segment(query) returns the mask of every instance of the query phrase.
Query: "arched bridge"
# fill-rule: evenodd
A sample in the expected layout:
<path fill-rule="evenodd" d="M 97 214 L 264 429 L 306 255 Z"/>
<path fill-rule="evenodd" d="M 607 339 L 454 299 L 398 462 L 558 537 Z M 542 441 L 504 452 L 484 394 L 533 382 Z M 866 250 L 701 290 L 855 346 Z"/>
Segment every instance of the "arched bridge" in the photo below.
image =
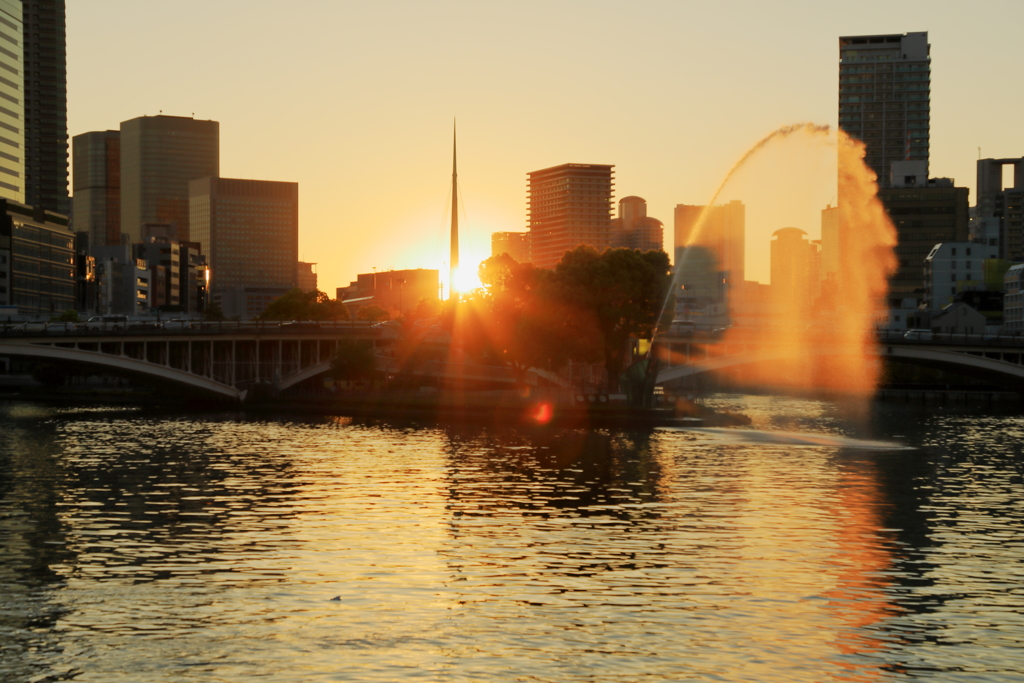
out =
<path fill-rule="evenodd" d="M 0 334 L 0 356 L 77 362 L 150 376 L 228 398 L 243 399 L 250 388 L 263 383 L 284 389 L 325 371 L 342 339 L 364 339 L 379 345 L 389 343 L 390 329 L 370 324 L 369 323 L 207 323 L 176 330 L 140 325 L 124 330 L 22 331 L 12 327 Z"/>
<path fill-rule="evenodd" d="M 393 374 L 406 370 L 414 374 L 483 383 L 512 384 L 517 380 L 509 368 L 462 362 L 422 361 L 407 369 L 387 350 L 401 333 L 396 325 L 359 323 L 230 323 L 198 324 L 181 329 L 170 330 L 151 325 L 134 325 L 125 330 L 87 330 L 61 327 L 31 332 L 14 327 L 0 328 L 0 356 L 74 362 L 148 376 L 228 398 L 243 399 L 253 386 L 265 384 L 282 391 L 328 371 L 341 340 L 354 339 L 371 341 L 378 349 L 377 367 Z M 526 378 L 527 383 L 566 384 L 566 380 L 548 372 L 534 369 Z M 422 342 L 447 350 L 448 342 L 444 335 L 427 334 Z"/>
<path fill-rule="evenodd" d="M 903 333 L 880 331 L 877 336 L 879 357 L 896 359 L 911 363 L 940 367 L 982 375 L 1014 388 L 1024 387 L 1024 338 L 1019 336 L 936 334 L 910 339 L 904 338 Z M 744 338 L 737 340 L 690 337 L 665 337 L 660 342 L 665 351 L 662 356 L 662 365 L 657 378 L 659 384 L 728 368 L 793 358 L 793 351 L 782 345 L 772 345 L 769 331 L 763 331 L 763 339 Z M 857 350 L 833 339 L 821 338 L 804 346 L 800 353 L 818 356 L 836 356 L 851 353 Z"/>

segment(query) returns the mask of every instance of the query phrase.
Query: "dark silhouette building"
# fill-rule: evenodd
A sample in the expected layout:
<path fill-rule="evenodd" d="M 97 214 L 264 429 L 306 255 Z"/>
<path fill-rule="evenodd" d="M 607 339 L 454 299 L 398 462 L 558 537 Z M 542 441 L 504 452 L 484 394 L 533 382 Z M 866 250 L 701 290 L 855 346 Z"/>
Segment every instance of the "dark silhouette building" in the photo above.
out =
<path fill-rule="evenodd" d="M 22 0 L 24 40 L 24 105 L 25 203 L 65 215 L 71 210 L 68 193 L 68 147 L 65 0 Z"/>

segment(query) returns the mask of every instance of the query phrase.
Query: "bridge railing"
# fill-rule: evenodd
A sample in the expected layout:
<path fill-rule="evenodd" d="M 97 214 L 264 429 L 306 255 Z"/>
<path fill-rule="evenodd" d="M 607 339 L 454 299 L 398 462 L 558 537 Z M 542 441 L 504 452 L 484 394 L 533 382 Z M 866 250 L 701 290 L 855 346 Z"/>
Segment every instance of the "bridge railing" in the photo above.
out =
<path fill-rule="evenodd" d="M 1018 332 L 1012 333 L 984 334 L 950 333 L 915 331 L 909 334 L 905 331 L 893 330 L 877 330 L 877 337 L 880 343 L 919 345 L 948 345 L 952 344 L 985 347 L 1024 347 L 1024 335 Z"/>
<path fill-rule="evenodd" d="M 87 323 L 9 322 L 0 323 L 0 337 L 8 338 L 104 335 L 135 336 L 142 335 L 165 336 L 251 333 L 322 334 L 350 333 L 379 334 L 388 329 L 378 322 L 356 321 L 189 321 L 185 323 L 178 321 L 157 321 L 141 320 L 129 322 L 126 327 L 123 323 Z"/>

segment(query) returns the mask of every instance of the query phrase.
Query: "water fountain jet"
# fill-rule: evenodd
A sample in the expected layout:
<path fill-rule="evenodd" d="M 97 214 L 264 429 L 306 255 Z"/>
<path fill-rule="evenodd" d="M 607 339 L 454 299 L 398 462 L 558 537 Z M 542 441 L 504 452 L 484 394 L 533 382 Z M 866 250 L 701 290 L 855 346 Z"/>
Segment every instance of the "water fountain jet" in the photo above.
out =
<path fill-rule="evenodd" d="M 675 271 L 671 290 L 679 295 L 696 268 L 708 271 L 703 278 L 715 283 L 730 320 L 747 322 L 733 325 L 712 342 L 700 317 L 711 310 L 713 295 L 685 299 L 685 325 L 698 330 L 690 343 L 714 344 L 723 354 L 737 348 L 771 349 L 770 361 L 743 366 L 732 377 L 743 384 L 791 390 L 827 391 L 857 397 L 872 396 L 879 374 L 874 327 L 884 310 L 888 276 L 895 270 L 896 232 L 878 197 L 875 173 L 864 164 L 864 144 L 827 126 L 804 123 L 779 128 L 756 143 L 727 172 L 692 229 Z M 820 275 L 814 277 L 811 265 L 802 281 L 808 292 L 794 293 L 773 280 L 767 306 L 754 301 L 765 288 L 755 283 L 731 282 L 730 274 L 707 264 L 722 261 L 723 238 L 707 220 L 722 196 L 735 197 L 741 177 L 753 175 L 754 191 L 804 173 L 820 182 L 821 173 L 814 166 L 827 157 L 834 166 L 835 185 L 829 187 L 829 195 L 838 199 L 838 227 L 836 231 L 834 278 L 826 283 L 831 297 L 822 295 Z M 766 251 L 768 243 L 756 241 L 766 234 L 785 235 L 792 241 L 794 234 L 781 229 L 792 226 L 790 214 L 817 208 L 806 187 L 782 187 L 777 193 L 797 196 L 778 211 L 773 224 L 756 226 L 745 252 Z M 675 361 L 670 350 L 661 352 L 662 363 Z M 816 246 L 805 242 L 809 264 Z M 757 175 L 758 163 L 769 165 Z M 784 202 L 773 196 L 771 201 L 781 206 Z M 748 324 L 754 318 L 760 321 L 756 326 Z"/>

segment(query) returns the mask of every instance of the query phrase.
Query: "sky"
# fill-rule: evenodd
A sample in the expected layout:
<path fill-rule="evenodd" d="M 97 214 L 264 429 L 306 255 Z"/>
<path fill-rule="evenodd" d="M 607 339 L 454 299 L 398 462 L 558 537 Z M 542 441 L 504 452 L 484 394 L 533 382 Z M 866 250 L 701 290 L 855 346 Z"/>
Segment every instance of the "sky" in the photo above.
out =
<path fill-rule="evenodd" d="M 671 251 L 673 207 L 678 203 L 704 204 L 745 150 L 779 126 L 803 122 L 837 125 L 838 36 L 928 31 L 932 61 L 930 175 L 953 178 L 974 193 L 976 158 L 1024 156 L 1023 93 L 1016 83 L 1024 56 L 1024 1 L 980 0 L 976 3 L 800 0 L 691 2 L 687 0 L 462 2 L 453 0 L 353 2 L 332 0 L 67 0 L 68 134 L 119 128 L 120 121 L 159 113 L 218 120 L 221 134 L 221 176 L 299 182 L 300 260 L 318 263 L 319 288 L 331 294 L 365 271 L 410 268 L 447 268 L 453 121 L 458 127 L 461 248 L 463 264 L 489 257 L 491 232 L 526 230 L 526 173 L 568 162 L 615 164 L 615 200 L 639 194 L 666 227 L 666 250 Z"/>

